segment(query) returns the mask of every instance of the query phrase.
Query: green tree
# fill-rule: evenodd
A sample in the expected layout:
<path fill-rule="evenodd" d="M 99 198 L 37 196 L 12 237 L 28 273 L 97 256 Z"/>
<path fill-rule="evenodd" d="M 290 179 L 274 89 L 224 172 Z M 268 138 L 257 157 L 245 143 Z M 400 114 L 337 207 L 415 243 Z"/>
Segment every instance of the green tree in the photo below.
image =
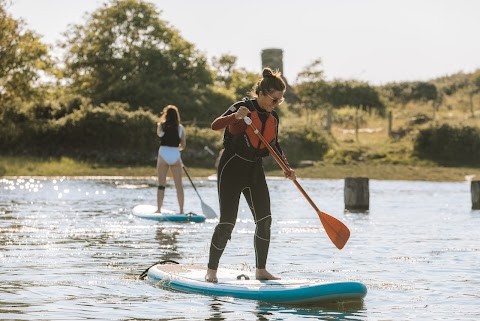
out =
<path fill-rule="evenodd" d="M 214 57 L 212 60 L 212 64 L 215 74 L 216 72 L 215 81 L 216 85 L 226 87 L 224 88 L 230 89 L 232 82 L 232 74 L 235 70 L 237 61 L 237 57 L 229 54 L 223 54 L 219 57 Z"/>
<path fill-rule="evenodd" d="M 234 90 L 236 100 L 241 100 L 242 98 L 247 96 L 260 77 L 260 74 L 256 73 L 250 72 L 243 68 L 238 68 L 240 69 L 235 69 L 232 73 L 232 84 L 231 86 Z"/>
<path fill-rule="evenodd" d="M 377 91 L 366 83 L 353 81 L 339 81 L 327 82 L 324 77 L 324 72 L 321 68 L 321 59 L 317 59 L 300 72 L 297 78 L 297 82 L 296 91 L 300 99 L 302 106 L 310 110 L 315 110 L 327 106 L 331 106 L 335 108 L 340 108 L 346 106 L 355 106 L 367 110 L 376 109 L 383 116 L 385 107 L 381 101 Z"/>
<path fill-rule="evenodd" d="M 412 90 L 411 85 L 409 82 L 402 82 L 400 83 L 391 83 L 384 86 L 383 88 L 386 94 L 387 98 L 390 102 L 395 102 L 399 103 L 404 106 L 410 101 L 411 93 Z"/>
<path fill-rule="evenodd" d="M 438 93 L 437 88 L 434 84 L 427 82 L 414 82 L 412 85 L 412 89 L 411 93 L 410 100 L 423 101 L 423 102 L 434 101 L 437 99 Z"/>
<path fill-rule="evenodd" d="M 48 72 L 52 66 L 52 61 L 48 54 L 48 46 L 40 42 L 40 36 L 28 29 L 22 20 L 15 20 L 8 14 L 6 0 L 0 0 L 0 103 L 4 104 L 6 102 L 16 98 L 23 100 L 28 100 L 34 97 L 39 91 L 40 86 L 37 83 L 43 72 Z"/>
<path fill-rule="evenodd" d="M 327 103 L 325 97 L 328 90 L 328 85 L 325 80 L 323 71 L 321 66 L 322 62 L 320 58 L 318 58 L 310 64 L 305 67 L 298 75 L 296 81 L 297 85 L 295 89 L 300 101 L 301 105 L 309 110 L 315 110 L 320 108 Z"/>
<path fill-rule="evenodd" d="M 411 101 L 419 101 L 426 102 L 431 101 L 433 102 L 439 99 L 438 95 L 439 95 L 436 85 L 432 83 L 428 82 L 402 82 L 400 83 L 394 83 L 386 85 L 385 88 L 388 93 L 389 100 L 398 102 L 404 105 Z"/>
<path fill-rule="evenodd" d="M 378 114 L 383 116 L 385 113 L 385 106 L 381 100 L 378 93 L 375 88 L 372 87 L 366 83 L 354 81 L 335 81 L 331 83 L 325 93 L 324 99 L 335 108 L 340 108 L 346 106 L 353 106 L 369 112 L 376 110 Z"/>
<path fill-rule="evenodd" d="M 113 0 L 91 14 L 84 25 L 75 25 L 65 33 L 66 39 L 62 46 L 66 48 L 65 65 L 65 75 L 70 79 L 72 87 L 80 94 L 92 99 L 94 105 L 116 101 L 128 103 L 132 108 L 149 107 L 158 113 L 166 104 L 174 104 L 180 107 L 183 119 L 190 119 L 205 112 L 205 96 L 209 90 L 208 85 L 213 82 L 212 75 L 208 67 L 206 58 L 195 49 L 194 45 L 183 39 L 177 31 L 159 18 L 159 13 L 153 4 L 138 0 Z"/>
<path fill-rule="evenodd" d="M 247 95 L 260 76 L 259 74 L 250 72 L 243 68 L 237 68 L 237 57 L 229 54 L 224 54 L 219 57 L 213 58 L 212 65 L 216 74 L 215 79 L 216 86 L 223 87 L 234 94 L 234 96 L 237 101 L 241 99 Z"/>

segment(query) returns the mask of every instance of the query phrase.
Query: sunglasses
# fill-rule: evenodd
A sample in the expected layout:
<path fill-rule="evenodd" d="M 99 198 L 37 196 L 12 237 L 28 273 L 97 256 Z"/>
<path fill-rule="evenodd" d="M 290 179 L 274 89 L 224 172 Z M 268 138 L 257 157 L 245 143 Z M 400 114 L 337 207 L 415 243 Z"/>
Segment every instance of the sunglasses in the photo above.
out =
<path fill-rule="evenodd" d="M 285 99 L 284 97 L 280 98 L 274 98 L 267 93 L 265 95 L 269 97 L 272 101 L 272 102 L 275 106 L 277 104 L 279 105 L 283 103 Z"/>

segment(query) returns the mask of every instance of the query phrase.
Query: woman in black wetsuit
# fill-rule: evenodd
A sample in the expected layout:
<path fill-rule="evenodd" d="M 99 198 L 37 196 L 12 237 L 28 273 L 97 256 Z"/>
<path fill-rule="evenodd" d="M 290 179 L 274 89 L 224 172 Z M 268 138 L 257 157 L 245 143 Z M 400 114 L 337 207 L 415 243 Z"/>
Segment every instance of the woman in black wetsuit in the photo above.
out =
<path fill-rule="evenodd" d="M 224 129 L 224 150 L 219 163 L 217 175 L 218 190 L 220 205 L 220 223 L 216 226 L 211 243 L 208 267 L 205 279 L 211 282 L 217 282 L 217 270 L 220 258 L 232 233 L 237 217 L 240 195 L 243 194 L 251 210 L 256 226 L 254 241 L 256 260 L 256 279 L 263 280 L 280 279 L 270 274 L 266 269 L 266 264 L 270 240 L 271 215 L 269 190 L 266 182 L 261 159 L 269 155 L 268 150 L 243 120 L 247 114 L 265 138 L 278 152 L 288 167 L 288 163 L 277 140 L 279 119 L 278 115 L 274 109 L 284 101 L 283 96 L 286 86 L 279 72 L 274 72 L 269 68 L 265 68 L 262 75 L 250 93 L 251 98 L 245 98 L 231 106 L 224 114 L 214 120 L 211 126 L 214 130 Z M 291 169 L 290 179 L 296 179 L 295 172 Z"/>

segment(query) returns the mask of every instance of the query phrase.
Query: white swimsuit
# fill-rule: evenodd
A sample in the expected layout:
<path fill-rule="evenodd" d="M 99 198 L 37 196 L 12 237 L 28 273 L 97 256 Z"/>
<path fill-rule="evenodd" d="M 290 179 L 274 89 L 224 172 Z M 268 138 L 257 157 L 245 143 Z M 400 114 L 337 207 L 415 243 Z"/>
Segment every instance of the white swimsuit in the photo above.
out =
<path fill-rule="evenodd" d="M 161 146 L 160 145 L 159 152 L 159 157 L 161 157 L 168 165 L 172 165 L 176 163 L 180 158 L 180 152 L 178 148 L 179 147 Z"/>
<path fill-rule="evenodd" d="M 176 163 L 180 158 L 180 151 L 178 147 L 164 146 L 160 146 L 158 154 L 168 165 L 172 165 Z M 183 131 L 183 126 L 179 125 L 179 137 L 181 138 Z M 165 132 L 161 132 L 159 136 L 162 137 L 164 133 Z"/>

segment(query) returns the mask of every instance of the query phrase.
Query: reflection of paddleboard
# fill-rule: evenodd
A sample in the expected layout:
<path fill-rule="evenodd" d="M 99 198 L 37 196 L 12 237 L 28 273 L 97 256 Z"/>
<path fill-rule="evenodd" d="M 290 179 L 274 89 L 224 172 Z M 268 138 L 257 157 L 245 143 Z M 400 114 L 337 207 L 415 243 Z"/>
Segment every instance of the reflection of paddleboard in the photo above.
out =
<path fill-rule="evenodd" d="M 206 218 L 204 215 L 192 213 L 176 213 L 173 211 L 167 210 L 162 208 L 162 213 L 155 213 L 157 209 L 157 206 L 149 205 L 138 205 L 133 208 L 132 213 L 136 216 L 141 218 L 159 221 L 187 222 L 204 222 Z"/>
<path fill-rule="evenodd" d="M 149 281 L 162 287 L 188 293 L 195 293 L 216 296 L 228 296 L 237 298 L 263 301 L 275 303 L 296 304 L 312 304 L 322 302 L 341 301 L 360 300 L 366 296 L 367 289 L 364 284 L 356 282 L 345 282 L 327 283 L 318 281 L 289 279 L 285 280 L 257 281 L 252 273 L 240 270 L 218 268 L 219 283 L 208 282 L 204 280 L 206 270 L 205 266 L 170 264 L 156 264 L 148 269 L 147 277 Z"/>

